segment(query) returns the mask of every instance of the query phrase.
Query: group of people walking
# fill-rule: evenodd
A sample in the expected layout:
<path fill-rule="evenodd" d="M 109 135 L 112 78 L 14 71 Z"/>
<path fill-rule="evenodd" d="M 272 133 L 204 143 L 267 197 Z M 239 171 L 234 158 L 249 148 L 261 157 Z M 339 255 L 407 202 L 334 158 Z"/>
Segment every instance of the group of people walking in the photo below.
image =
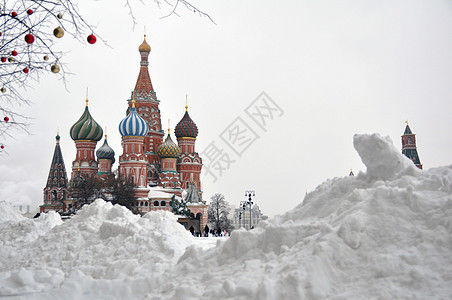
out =
<path fill-rule="evenodd" d="M 208 237 L 210 233 L 210 236 L 217 236 L 215 237 L 227 236 L 227 234 L 226 230 L 223 230 L 222 232 L 221 228 L 217 228 L 216 230 L 212 229 L 209 228 L 207 224 L 206 224 L 204 228 L 204 231 L 203 236 L 201 232 L 197 231 L 196 233 L 195 230 L 193 226 L 190 226 L 189 231 L 190 229 L 191 234 L 196 237 L 202 237 L 200 236 Z"/>

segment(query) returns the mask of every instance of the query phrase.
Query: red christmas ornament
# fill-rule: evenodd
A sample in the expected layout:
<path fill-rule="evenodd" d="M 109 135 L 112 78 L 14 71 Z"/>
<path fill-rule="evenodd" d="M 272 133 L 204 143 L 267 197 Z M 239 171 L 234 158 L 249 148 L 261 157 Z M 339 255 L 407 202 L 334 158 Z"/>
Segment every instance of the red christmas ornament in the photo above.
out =
<path fill-rule="evenodd" d="M 34 12 L 33 11 L 32 9 L 28 9 L 27 12 L 28 15 L 30 15 Z"/>
<path fill-rule="evenodd" d="M 17 15 L 17 14 L 14 10 L 11 14 L 11 15 L 14 19 Z"/>
<path fill-rule="evenodd" d="M 28 68 L 24 68 L 23 71 L 24 73 L 28 73 L 29 71 L 29 69 Z"/>
<path fill-rule="evenodd" d="M 5 116 L 7 117 L 4 117 L 4 121 L 7 122 L 9 121 L 9 117 Z"/>
<path fill-rule="evenodd" d="M 17 51 L 14 50 L 10 53 L 14 56 L 17 56 L 18 52 L 17 54 Z"/>
<path fill-rule="evenodd" d="M 29 44 L 33 43 L 35 39 L 33 35 L 32 34 L 29 34 L 25 35 L 25 41 Z"/>
<path fill-rule="evenodd" d="M 0 37 L 2 35 L 1 31 L 0 33 Z"/>
<path fill-rule="evenodd" d="M 97 38 L 92 34 L 88 36 L 87 39 L 88 43 L 93 44 L 97 41 Z"/>
<path fill-rule="evenodd" d="M 6 57 L 1 57 L 1 61 L 4 62 L 6 62 Z"/>
<path fill-rule="evenodd" d="M 4 145 L 1 145 L 1 149 L 4 149 Z"/>

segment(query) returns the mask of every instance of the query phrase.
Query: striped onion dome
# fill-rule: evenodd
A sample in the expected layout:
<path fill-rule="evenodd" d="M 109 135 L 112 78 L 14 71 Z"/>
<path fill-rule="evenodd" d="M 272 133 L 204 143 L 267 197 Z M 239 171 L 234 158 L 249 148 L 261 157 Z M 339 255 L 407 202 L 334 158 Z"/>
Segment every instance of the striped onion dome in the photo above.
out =
<path fill-rule="evenodd" d="M 148 132 L 148 126 L 145 120 L 140 117 L 137 112 L 135 106 L 135 100 L 132 101 L 133 104 L 127 117 L 122 120 L 119 125 L 119 131 L 122 136 L 146 136 Z"/>
<path fill-rule="evenodd" d="M 98 159 L 111 159 L 113 164 L 115 160 L 115 153 L 113 149 L 108 145 L 107 139 L 107 135 L 105 135 L 105 137 L 104 144 L 96 151 L 96 155 Z"/>
<path fill-rule="evenodd" d="M 177 125 L 175 129 L 175 134 L 177 138 L 188 137 L 195 138 L 198 134 L 198 130 L 197 126 L 194 122 L 190 117 L 187 110 L 181 120 Z"/>
<path fill-rule="evenodd" d="M 180 156 L 181 152 L 180 148 L 172 141 L 170 134 L 168 134 L 166 139 L 165 142 L 160 145 L 157 149 L 157 154 L 162 158 L 177 158 Z"/>
<path fill-rule="evenodd" d="M 84 140 L 99 141 L 102 137 L 103 131 L 100 125 L 94 120 L 89 112 L 88 107 L 88 100 L 87 98 L 86 103 L 85 111 L 77 122 L 71 127 L 70 132 L 71 137 L 74 141 L 79 140 Z"/>

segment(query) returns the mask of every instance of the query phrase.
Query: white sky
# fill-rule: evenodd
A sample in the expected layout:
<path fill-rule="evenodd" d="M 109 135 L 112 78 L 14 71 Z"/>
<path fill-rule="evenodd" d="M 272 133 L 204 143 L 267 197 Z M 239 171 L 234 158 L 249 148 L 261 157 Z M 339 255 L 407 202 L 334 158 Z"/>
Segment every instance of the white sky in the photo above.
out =
<path fill-rule="evenodd" d="M 146 6 L 135 5 L 137 24 L 134 31 L 131 19 L 121 1 L 115 4 L 102 0 L 81 3 L 80 8 L 87 21 L 97 26 L 97 31 L 109 44 L 82 45 L 65 37 L 58 42 L 62 49 L 70 51 L 65 60 L 73 75 L 68 78 L 67 89 L 51 74 L 41 77 L 41 82 L 27 92 L 36 104 L 17 109 L 34 118 L 30 136 L 15 132 L 16 140 L 5 140 L 7 153 L 0 154 L 0 199 L 19 204 L 40 204 L 53 153 L 57 126 L 60 131 L 62 149 L 68 174 L 75 155 L 75 146 L 69 135 L 69 129 L 83 113 L 86 87 L 89 87 L 90 111 L 97 122 L 107 128 L 109 143 L 118 156 L 121 152 L 118 124 L 125 115 L 128 99 L 138 76 L 140 56 L 137 49 L 142 41 L 145 26 L 151 50 L 149 67 L 152 83 L 159 99 L 163 127 L 171 119 L 172 132 L 184 113 L 185 94 L 189 94 L 189 113 L 200 129 L 195 149 L 201 153 L 212 141 L 225 150 L 234 162 L 215 183 L 208 175 L 203 175 L 204 199 L 209 199 L 215 193 L 222 193 L 232 205 L 244 200 L 244 191 L 250 189 L 256 190 L 255 200 L 264 214 L 271 216 L 285 212 L 301 202 L 305 194 L 328 178 L 348 175 L 351 167 L 355 173 L 365 168 L 352 146 L 352 138 L 355 133 L 378 133 L 390 136 L 398 149 L 407 119 L 417 138 L 418 151 L 425 168 L 450 164 L 451 137 L 452 53 L 452 1 L 196 1 L 196 5 L 211 15 L 217 25 L 183 8 L 179 9 L 180 15 L 162 19 L 168 9 L 159 9 L 152 1 Z M 260 137 L 239 157 L 221 141 L 220 135 L 237 117 L 241 117 Z M 283 114 L 267 123 L 267 132 L 262 131 L 243 111 L 264 91 L 283 110 Z"/>

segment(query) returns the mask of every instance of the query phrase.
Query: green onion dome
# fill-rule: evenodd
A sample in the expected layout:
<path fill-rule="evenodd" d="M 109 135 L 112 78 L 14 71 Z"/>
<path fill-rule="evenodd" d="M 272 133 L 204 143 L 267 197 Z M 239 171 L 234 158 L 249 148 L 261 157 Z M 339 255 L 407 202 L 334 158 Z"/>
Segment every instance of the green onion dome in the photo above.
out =
<path fill-rule="evenodd" d="M 71 127 L 70 132 L 71 137 L 74 141 L 79 140 L 84 140 L 99 141 L 102 137 L 103 131 L 100 125 L 94 120 L 89 112 L 88 107 L 88 100 L 87 98 L 86 103 L 85 111 L 77 122 Z"/>
<path fill-rule="evenodd" d="M 115 160 L 115 153 L 113 149 L 108 145 L 107 139 L 107 135 L 105 135 L 105 137 L 104 144 L 96 151 L 96 155 L 98 159 L 111 159 L 113 164 Z"/>
<path fill-rule="evenodd" d="M 198 135 L 198 130 L 197 126 L 194 122 L 190 117 L 187 110 L 181 120 L 177 125 L 175 129 L 175 134 L 177 138 L 187 137 L 194 138 Z"/>
<path fill-rule="evenodd" d="M 180 148 L 173 142 L 169 133 L 168 133 L 167 137 L 164 143 L 161 144 L 157 149 L 157 154 L 162 158 L 177 158 L 180 156 L 181 152 Z"/>

